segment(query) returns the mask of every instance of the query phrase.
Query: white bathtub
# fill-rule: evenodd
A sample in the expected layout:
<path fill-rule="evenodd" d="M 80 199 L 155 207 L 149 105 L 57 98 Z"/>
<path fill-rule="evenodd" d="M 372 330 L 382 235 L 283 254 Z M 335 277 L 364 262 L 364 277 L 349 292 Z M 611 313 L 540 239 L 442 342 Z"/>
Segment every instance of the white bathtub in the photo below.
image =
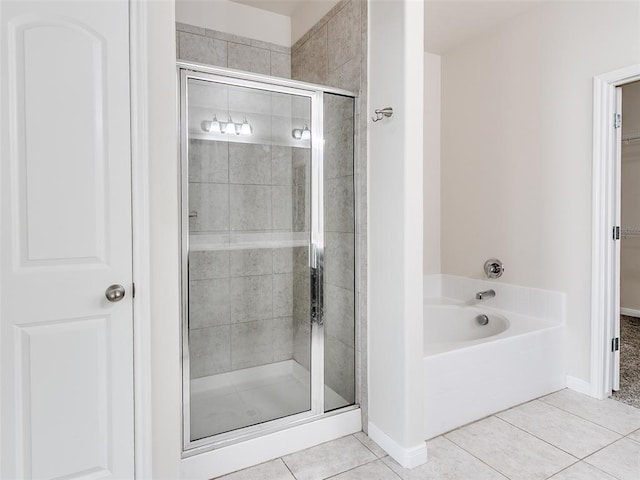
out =
<path fill-rule="evenodd" d="M 428 301 L 424 307 L 424 374 L 425 438 L 429 439 L 446 432 L 489 415 L 558 390 L 566 386 L 563 350 L 563 326 L 558 323 L 510 312 L 501 311 L 478 304 L 471 306 L 465 303 L 442 299 Z M 479 313 L 489 316 L 489 323 L 483 327 L 474 320 Z"/>

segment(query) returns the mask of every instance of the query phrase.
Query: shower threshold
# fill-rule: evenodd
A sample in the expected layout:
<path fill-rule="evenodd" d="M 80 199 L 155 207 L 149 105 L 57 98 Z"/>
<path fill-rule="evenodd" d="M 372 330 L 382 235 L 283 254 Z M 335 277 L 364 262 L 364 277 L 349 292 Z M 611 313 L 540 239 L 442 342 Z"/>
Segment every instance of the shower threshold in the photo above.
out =
<path fill-rule="evenodd" d="M 310 410 L 310 371 L 294 360 L 284 361 L 191 380 L 191 436 L 193 441 Z M 329 411 L 345 406 L 350 403 L 325 384 L 325 411 Z"/>

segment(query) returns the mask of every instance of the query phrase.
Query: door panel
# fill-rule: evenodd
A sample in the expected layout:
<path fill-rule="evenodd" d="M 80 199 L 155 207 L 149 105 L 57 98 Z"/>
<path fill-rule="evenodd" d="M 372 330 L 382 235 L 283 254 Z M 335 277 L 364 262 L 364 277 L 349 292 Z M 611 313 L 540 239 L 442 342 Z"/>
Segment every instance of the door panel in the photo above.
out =
<path fill-rule="evenodd" d="M 2 360 L 1 379 L 1 478 L 133 478 L 133 364 L 130 143 L 128 1 L 60 2 L 9 1 L 0 3 L 0 83 L 1 161 L 0 172 L 0 335 Z M 123 285 L 127 292 L 123 300 L 113 304 L 105 299 L 105 288 L 114 283 Z"/>
<path fill-rule="evenodd" d="M 213 81 L 211 77 L 193 78 L 182 75 L 183 262 L 184 346 L 189 358 L 185 368 L 185 447 L 216 435 L 218 442 L 233 438 L 239 429 L 263 429 L 263 424 L 295 416 L 308 416 L 313 414 L 310 306 L 310 255 L 311 95 L 296 95 L 293 90 L 269 91 L 251 83 L 236 85 Z"/>
<path fill-rule="evenodd" d="M 324 306 L 324 407 L 327 412 L 355 403 L 355 224 L 354 191 L 354 132 L 355 98 L 325 92 L 323 96 L 324 108 L 323 136 L 324 140 L 323 176 L 324 186 L 324 274 L 323 278 Z"/>
<path fill-rule="evenodd" d="M 14 41 L 9 53 L 11 77 L 10 97 L 16 102 L 12 113 L 16 144 L 14 169 L 18 172 L 17 194 L 20 224 L 19 228 L 22 265 L 72 264 L 90 261 L 104 263 L 105 251 L 104 239 L 106 226 L 105 179 L 106 147 L 105 143 L 106 87 L 104 72 L 106 41 L 86 26 L 65 20 L 35 20 L 28 17 L 12 22 Z M 43 196 L 39 193 L 49 188 L 54 178 L 58 195 Z M 59 140 L 73 133 L 72 151 L 68 142 Z M 57 46 L 54 55 L 44 45 Z"/>
<path fill-rule="evenodd" d="M 107 317 L 97 317 L 48 322 L 29 326 L 15 326 L 18 338 L 16 356 L 19 362 L 16 369 L 22 388 L 17 393 L 20 401 L 17 407 L 23 412 L 21 430 L 25 432 L 24 445 L 26 457 L 39 460 L 31 464 L 33 478 L 57 478 L 72 472 L 96 472 L 107 473 L 111 468 L 109 458 L 109 434 L 110 418 L 107 399 L 110 395 L 108 377 L 110 353 L 107 349 L 109 338 L 109 325 L 113 319 Z M 61 431 L 64 437 L 82 439 L 70 455 L 59 455 L 58 449 L 51 447 L 59 442 Z M 83 379 L 82 388 L 78 388 L 78 379 Z M 69 394 L 74 396 L 73 401 L 68 401 Z"/>

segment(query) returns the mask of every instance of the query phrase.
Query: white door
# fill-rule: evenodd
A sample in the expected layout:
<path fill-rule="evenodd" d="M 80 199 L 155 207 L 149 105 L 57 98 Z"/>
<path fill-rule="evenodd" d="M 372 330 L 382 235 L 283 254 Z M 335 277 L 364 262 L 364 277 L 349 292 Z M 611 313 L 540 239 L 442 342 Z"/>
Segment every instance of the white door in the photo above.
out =
<path fill-rule="evenodd" d="M 129 78 L 128 2 L 120 0 L 46 1 L 0 1 L 0 257 L 1 439 L 0 478 L 53 478 L 133 478 L 133 362 Z M 127 292 L 119 302 L 108 302 L 104 292 L 110 284 L 121 284 Z"/>

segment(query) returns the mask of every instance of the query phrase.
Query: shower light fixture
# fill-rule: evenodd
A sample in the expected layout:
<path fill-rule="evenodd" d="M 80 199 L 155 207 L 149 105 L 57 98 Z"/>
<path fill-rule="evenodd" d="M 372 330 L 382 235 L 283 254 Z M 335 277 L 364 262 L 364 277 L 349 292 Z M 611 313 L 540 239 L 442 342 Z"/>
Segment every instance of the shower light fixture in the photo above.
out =
<path fill-rule="evenodd" d="M 228 116 L 228 121 L 218 121 L 216 115 L 214 115 L 213 120 L 205 120 L 201 122 L 201 129 L 206 132 L 227 134 L 230 135 L 252 135 L 253 131 L 252 126 L 250 125 L 245 116 L 243 123 L 234 123 L 230 116 Z"/>
<path fill-rule="evenodd" d="M 213 120 L 209 121 L 210 120 L 205 120 L 201 122 L 201 127 L 203 131 L 216 133 L 220 133 L 221 131 L 221 125 L 219 121 L 217 119 L 216 115 L 214 115 Z"/>
<path fill-rule="evenodd" d="M 234 123 L 229 114 L 228 118 L 228 122 L 224 123 L 223 121 L 221 128 L 221 132 L 228 135 L 235 135 L 239 134 L 239 130 L 237 128 L 236 124 Z"/>
<path fill-rule="evenodd" d="M 246 135 L 252 135 L 253 131 L 251 125 L 250 125 L 245 117 L 243 122 L 240 126 L 239 134 Z"/>
<path fill-rule="evenodd" d="M 307 125 L 305 124 L 303 128 L 304 129 L 295 129 L 292 131 L 292 135 L 294 139 L 301 140 L 309 140 L 311 137 L 311 133 Z"/>

